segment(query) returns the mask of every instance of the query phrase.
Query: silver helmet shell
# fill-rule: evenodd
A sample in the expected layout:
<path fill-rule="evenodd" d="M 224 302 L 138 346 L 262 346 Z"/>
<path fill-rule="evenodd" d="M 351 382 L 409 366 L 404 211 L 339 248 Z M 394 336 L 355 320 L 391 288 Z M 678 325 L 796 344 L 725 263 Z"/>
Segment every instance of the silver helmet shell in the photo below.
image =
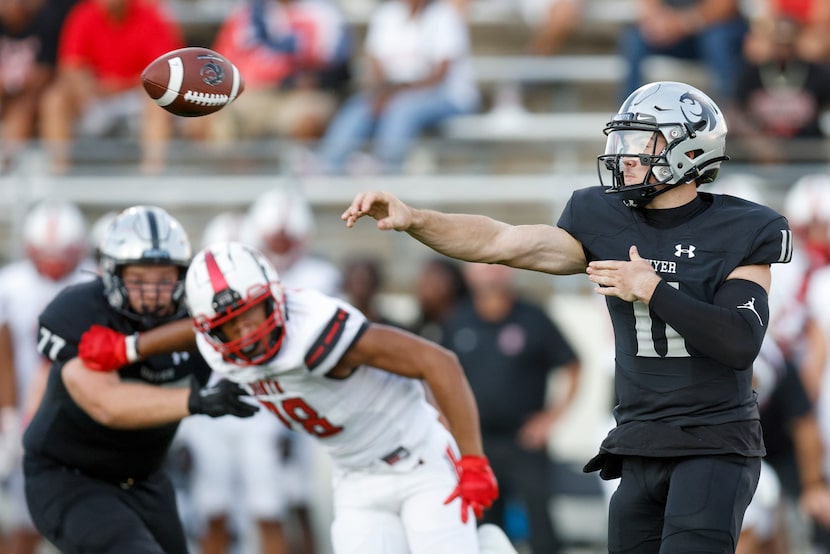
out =
<path fill-rule="evenodd" d="M 631 207 L 643 207 L 655 196 L 678 185 L 694 182 L 698 185 L 714 181 L 722 162 L 729 158 L 725 155 L 727 127 L 723 113 L 711 98 L 693 86 L 679 82 L 664 81 L 647 84 L 630 94 L 612 120 L 606 125 L 604 132 L 608 136 L 605 153 L 598 157 L 598 169 L 601 182 L 608 193 L 622 193 L 624 202 Z M 625 185 L 623 178 L 622 161 L 636 156 L 643 165 L 650 165 L 651 169 L 642 183 Z M 644 140 L 631 140 L 631 135 L 653 136 L 657 132 L 666 140 L 666 147 L 658 152 L 628 151 L 630 144 L 645 144 Z"/>
<path fill-rule="evenodd" d="M 103 281 L 105 294 L 110 305 L 118 312 L 141 321 L 145 327 L 150 327 L 183 313 L 184 277 L 192 255 L 191 246 L 187 235 L 181 224 L 162 208 L 151 206 L 134 206 L 123 211 L 110 223 L 106 235 L 100 243 L 100 257 L 99 266 Z M 127 289 L 121 277 L 123 268 L 129 265 L 174 265 L 180 269 L 180 279 L 173 292 L 173 300 L 176 309 L 174 315 L 162 318 L 155 317 L 151 314 L 140 314 L 133 311 L 129 304 Z"/>

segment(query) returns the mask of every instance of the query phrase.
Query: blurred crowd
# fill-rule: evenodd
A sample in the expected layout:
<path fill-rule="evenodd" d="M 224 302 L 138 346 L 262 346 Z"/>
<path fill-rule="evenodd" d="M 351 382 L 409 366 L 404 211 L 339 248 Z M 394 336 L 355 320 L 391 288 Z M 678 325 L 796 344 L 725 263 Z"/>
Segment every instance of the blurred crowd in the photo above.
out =
<path fill-rule="evenodd" d="M 30 145 L 48 152 L 49 171 L 59 175 L 72 170 L 73 145 L 78 137 L 128 137 L 140 144 L 140 170 L 150 174 L 164 172 L 169 140 L 183 140 L 222 146 L 241 140 L 280 138 L 293 145 L 290 162 L 295 172 L 319 174 L 400 172 L 415 143 L 449 118 L 491 110 L 497 99 L 476 80 L 473 61 L 477 50 L 471 34 L 478 3 L 500 4 L 526 26 L 524 57 L 550 57 L 562 53 L 581 26 L 590 26 L 591 0 L 387 0 L 372 2 L 364 21 L 357 24 L 336 0 L 239 0 L 225 4 L 208 39 L 200 34 L 197 45 L 184 15 L 197 4 L 173 0 L 4 0 L 0 5 L 0 103 L 3 167 L 9 168 L 20 150 Z M 623 4 L 629 12 L 619 22 L 619 40 L 608 53 L 620 56 L 626 71 L 617 88 L 621 99 L 644 82 L 645 64 L 653 55 L 695 61 L 708 72 L 708 90 L 729 114 L 732 136 L 743 138 L 735 153 L 761 163 L 784 163 L 810 139 L 825 137 L 819 118 L 827 107 L 830 11 L 826 2 L 813 0 L 628 0 Z M 246 80 L 246 92 L 226 109 L 211 117 L 179 120 L 155 106 L 140 89 L 140 74 L 146 65 L 161 54 L 185 45 L 212 47 L 236 64 Z"/>
<path fill-rule="evenodd" d="M 0 175 L 13 168 L 17 156 L 26 149 L 42 149 L 54 174 L 72 172 L 72 144 L 77 137 L 134 136 L 141 146 L 140 170 L 151 175 L 165 171 L 168 141 L 183 139 L 217 147 L 245 139 L 282 138 L 292 143 L 294 170 L 307 174 L 398 174 L 417 140 L 448 118 L 491 109 L 474 75 L 470 20 L 475 0 L 381 0 L 374 4 L 362 37 L 335 0 L 239 0 L 229 4 L 210 46 L 233 61 L 246 79 L 246 91 L 232 105 L 213 116 L 180 121 L 153 104 L 140 88 L 140 71 L 160 54 L 188 44 L 186 28 L 172 16 L 170 0 L 0 0 Z M 204 244 L 231 239 L 251 243 L 268 255 L 286 285 L 315 288 L 348 299 L 372 320 L 406 327 L 454 351 L 462 361 L 479 403 L 485 447 L 502 488 L 503 500 L 487 513 L 526 553 L 563 553 L 568 545 L 550 512 L 555 466 L 550 445 L 582 385 L 581 355 L 546 304 L 525 294 L 508 268 L 456 264 L 445 258 L 431 259 L 415 272 L 408 295 L 415 312 L 400 312 L 384 299 L 383 263 L 371 251 L 340 268 L 314 249 L 315 216 L 301 189 L 275 189 L 255 199 L 246 212 L 221 212 L 198 234 Z M 769 339 L 754 369 L 768 454 L 761 484 L 746 519 L 739 549 L 740 554 L 830 553 L 830 321 L 823 296 L 830 282 L 830 174 L 810 174 L 789 185 L 783 210 L 796 234 L 794 262 L 774 266 Z M 643 64 L 653 55 L 699 60 L 710 74 L 712 95 L 726 111 L 731 133 L 743 155 L 758 163 L 786 163 L 789 152 L 825 135 L 819 119 L 830 102 L 830 2 L 819 0 L 633 0 L 617 49 L 628 70 L 618 89 L 622 99 L 643 82 Z M 180 509 L 195 552 L 327 554 L 326 528 L 331 518 L 325 457 L 307 440 L 288 431 L 264 411 L 251 420 L 187 418 L 168 464 L 180 492 Z M 47 367 L 36 352 L 36 318 L 59 289 L 96 275 L 96 246 L 113 214 L 90 223 L 77 205 L 53 198 L 31 206 L 22 227 L 22 257 L 0 268 L 0 554 L 30 554 L 47 550 L 31 526 L 22 493 L 19 437 L 39 400 Z M 522 16 L 527 27 L 526 56 L 557 56 L 584 19 L 590 0 L 501 0 Z M 763 188 L 749 176 L 736 176 L 712 189 L 765 203 Z M 611 340 L 598 332 L 592 342 Z"/>

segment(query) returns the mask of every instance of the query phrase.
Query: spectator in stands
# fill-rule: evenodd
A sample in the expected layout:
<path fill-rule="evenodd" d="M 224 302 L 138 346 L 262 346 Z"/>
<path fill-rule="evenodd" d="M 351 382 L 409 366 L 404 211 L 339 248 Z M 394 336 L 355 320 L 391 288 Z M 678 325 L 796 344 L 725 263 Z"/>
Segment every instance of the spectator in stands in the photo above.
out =
<path fill-rule="evenodd" d="M 2 131 L 2 148 L 0 152 L 0 171 L 5 170 L 13 160 L 15 154 L 30 140 L 36 137 L 36 129 L 39 101 L 42 93 L 54 75 L 57 44 L 61 26 L 66 13 L 76 0 L 7 0 L 0 3 L 0 119 Z"/>
<path fill-rule="evenodd" d="M 464 369 L 479 407 L 481 429 L 484 448 L 499 483 L 501 494 L 490 510 L 485 513 L 483 521 L 505 527 L 505 502 L 513 499 L 522 505 L 527 515 L 530 529 L 529 540 L 532 554 L 556 554 L 561 548 L 548 511 L 552 464 L 547 451 L 548 440 L 554 426 L 574 398 L 580 374 L 580 363 L 573 349 L 558 328 L 541 308 L 521 298 L 514 282 L 515 270 L 507 266 L 475 263 L 465 265 L 465 276 L 471 292 L 470 301 L 461 303 L 446 323 L 443 345 L 456 353 Z M 550 372 L 561 368 L 567 372 L 567 388 L 560 402 L 546 402 Z"/>
<path fill-rule="evenodd" d="M 419 314 L 411 330 L 423 337 L 438 343 L 442 342 L 444 337 L 444 324 L 461 302 L 468 298 L 469 290 L 458 262 L 446 257 L 433 257 L 425 262 L 421 268 L 416 280 L 415 289 L 415 296 L 418 303 Z"/>
<path fill-rule="evenodd" d="M 571 35 L 581 16 L 581 10 L 584 0 L 510 0 L 506 3 L 512 4 L 523 20 L 532 30 L 527 47 L 528 53 L 539 55 L 550 55 L 558 52 L 567 39 Z M 464 14 L 465 18 L 469 18 L 470 6 L 474 0 L 449 0 Z"/>
<path fill-rule="evenodd" d="M 573 32 L 581 16 L 582 0 L 519 0 L 519 7 L 524 20 L 533 29 L 527 49 L 529 53 L 537 55 L 551 55 L 558 52 Z"/>
<path fill-rule="evenodd" d="M 86 220 L 76 205 L 66 201 L 44 200 L 33 206 L 24 219 L 22 233 L 25 257 L 0 269 L 0 480 L 8 483 L 10 517 L 0 529 L 9 528 L 8 542 L 0 535 L 0 552 L 11 554 L 34 554 L 42 538 L 35 529 L 29 514 L 23 488 L 22 451 L 21 434 L 37 407 L 40 395 L 36 391 L 41 374 L 49 369 L 47 360 L 38 353 L 38 315 L 61 289 L 67 286 L 92 279 L 95 274 L 95 266 L 86 256 Z M 8 549 L 3 550 L 4 541 Z"/>
<path fill-rule="evenodd" d="M 192 120 L 202 129 L 195 129 L 196 135 L 215 140 L 228 141 L 241 138 L 259 138 L 265 136 L 282 136 L 300 140 L 318 139 L 323 133 L 348 82 L 350 46 L 348 29 L 341 11 L 329 0 L 248 0 L 237 5 L 220 28 L 213 48 L 234 62 L 245 78 L 246 92 L 228 107 L 211 117 Z"/>
<path fill-rule="evenodd" d="M 734 108 L 730 123 L 736 134 L 744 139 L 746 155 L 755 161 L 776 163 L 825 158 L 824 148 L 818 146 L 810 148 L 806 140 L 823 138 L 824 134 L 820 126 L 821 113 L 830 103 L 830 69 L 826 65 L 809 60 L 811 46 L 804 47 L 805 30 L 795 20 L 784 18 L 762 18 L 755 21 L 745 43 L 744 50 L 746 61 L 736 80 L 736 95 Z"/>
<path fill-rule="evenodd" d="M 400 171 L 413 141 L 425 130 L 452 116 L 473 111 L 478 107 L 479 96 L 473 76 L 469 55 L 470 41 L 467 26 L 458 10 L 446 0 L 390 0 L 379 5 L 369 21 L 365 46 L 367 78 L 363 88 L 341 107 L 324 136 L 319 152 L 324 171 L 338 173 L 345 169 L 352 155 L 360 150 L 367 139 L 374 138 L 374 145 L 371 149 L 378 166 L 370 170 L 392 173 Z"/>
<path fill-rule="evenodd" d="M 624 98 L 644 83 L 642 63 L 651 55 L 662 55 L 702 61 L 709 71 L 715 100 L 724 104 L 734 96 L 734 80 L 741 61 L 741 44 L 747 29 L 747 23 L 739 8 L 739 0 L 637 0 L 637 21 L 622 33 L 620 49 L 628 67 L 628 74 L 623 83 L 620 97 Z"/>
<path fill-rule="evenodd" d="M 16 153 L 29 141 L 36 138 L 39 102 L 42 94 L 54 76 L 57 53 L 57 45 L 62 23 L 68 11 L 78 0 L 4 0 L 0 5 L 0 125 L 2 129 L 2 147 L 0 151 L 0 172 L 4 171 L 13 160 Z"/>
<path fill-rule="evenodd" d="M 399 326 L 399 324 L 389 318 L 383 313 L 378 304 L 378 295 L 383 286 L 383 276 L 379 260 L 371 256 L 353 258 L 346 266 L 344 273 L 343 291 L 348 302 L 360 310 L 370 321 L 383 324 Z"/>
<path fill-rule="evenodd" d="M 58 75 L 56 81 L 45 93 L 42 106 L 41 135 L 52 151 L 54 172 L 67 172 L 70 164 L 70 142 L 76 134 L 101 136 L 113 130 L 117 123 L 139 121 L 142 150 L 142 169 L 147 172 L 158 172 L 163 168 L 167 141 L 171 138 L 173 130 L 172 115 L 158 107 L 141 89 L 140 76 L 144 68 L 158 56 L 184 45 L 177 25 L 167 18 L 161 5 L 143 0 L 81 0 L 69 13 L 61 34 L 58 55 Z"/>
<path fill-rule="evenodd" d="M 771 29 L 776 19 L 789 19 L 795 21 L 801 28 L 797 47 L 802 58 L 811 61 L 827 61 L 830 56 L 830 3 L 825 0 L 756 0 L 757 8 L 752 14 L 754 19 L 767 21 L 764 24 Z"/>

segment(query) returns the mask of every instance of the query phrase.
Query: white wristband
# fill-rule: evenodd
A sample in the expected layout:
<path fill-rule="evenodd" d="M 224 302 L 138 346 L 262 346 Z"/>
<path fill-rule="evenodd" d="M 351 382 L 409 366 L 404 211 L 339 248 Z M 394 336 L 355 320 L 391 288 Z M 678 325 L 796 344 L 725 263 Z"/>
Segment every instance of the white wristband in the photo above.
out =
<path fill-rule="evenodd" d="M 127 361 L 131 363 L 135 363 L 141 359 L 137 347 L 138 333 L 134 333 L 125 337 L 125 347 L 126 351 Z"/>

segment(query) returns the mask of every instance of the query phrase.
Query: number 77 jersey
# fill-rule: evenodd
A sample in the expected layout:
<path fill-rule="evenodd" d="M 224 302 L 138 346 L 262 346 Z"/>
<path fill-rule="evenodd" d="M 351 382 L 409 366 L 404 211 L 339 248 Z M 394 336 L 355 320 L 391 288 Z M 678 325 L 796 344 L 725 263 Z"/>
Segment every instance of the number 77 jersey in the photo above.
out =
<path fill-rule="evenodd" d="M 312 435 L 319 440 L 337 466 L 348 469 L 365 468 L 381 463 L 392 452 L 414 452 L 436 420 L 438 414 L 426 400 L 422 383 L 369 366 L 358 366 L 346 379 L 326 376 L 337 364 L 346 351 L 358 340 L 369 323 L 360 311 L 347 303 L 310 289 L 287 289 L 285 306 L 285 337 L 278 353 L 266 363 L 254 366 L 240 366 L 225 361 L 201 335 L 197 334 L 198 347 L 214 371 L 244 386 L 254 398 L 289 428 Z M 418 461 L 405 459 L 394 465 L 403 469 Z"/>

